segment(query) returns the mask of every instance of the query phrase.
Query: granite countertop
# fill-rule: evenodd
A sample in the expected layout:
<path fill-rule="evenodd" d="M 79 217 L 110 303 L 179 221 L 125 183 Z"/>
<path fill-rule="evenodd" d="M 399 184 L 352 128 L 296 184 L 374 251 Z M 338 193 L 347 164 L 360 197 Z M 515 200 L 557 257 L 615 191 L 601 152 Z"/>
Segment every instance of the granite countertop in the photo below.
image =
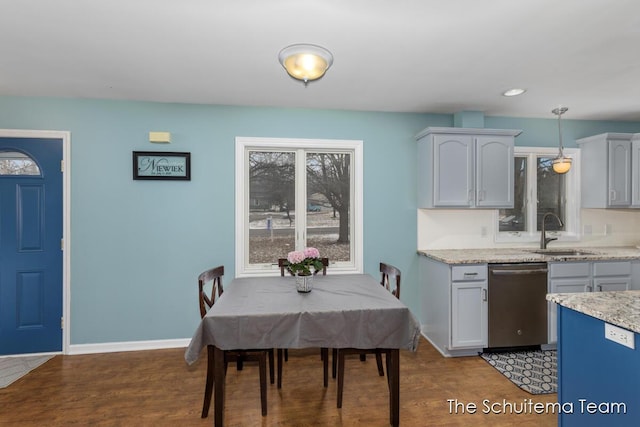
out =
<path fill-rule="evenodd" d="M 631 246 L 629 247 L 579 247 L 568 248 L 556 247 L 548 248 L 547 251 L 554 251 L 566 249 L 575 249 L 582 252 L 577 255 L 555 255 L 535 253 L 536 248 L 496 248 L 474 249 L 449 249 L 427 250 L 418 250 L 418 254 L 449 264 L 505 263 L 545 262 L 554 261 L 577 261 L 584 260 L 588 261 L 611 260 L 629 260 L 640 259 L 640 249 Z"/>
<path fill-rule="evenodd" d="M 631 331 L 640 333 L 640 290 L 624 291 L 587 292 L 581 293 L 564 293 L 548 294 L 546 299 L 566 307 Z"/>

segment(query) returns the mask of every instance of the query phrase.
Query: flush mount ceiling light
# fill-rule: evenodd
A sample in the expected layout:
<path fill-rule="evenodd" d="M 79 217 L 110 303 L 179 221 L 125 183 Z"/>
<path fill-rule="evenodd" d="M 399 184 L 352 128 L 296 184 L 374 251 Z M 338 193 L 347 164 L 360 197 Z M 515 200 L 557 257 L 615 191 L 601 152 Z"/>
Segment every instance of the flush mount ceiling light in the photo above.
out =
<path fill-rule="evenodd" d="M 526 89 L 518 88 L 515 88 L 507 90 L 501 94 L 506 97 L 509 97 L 521 95 L 525 93 L 526 91 Z"/>
<path fill-rule="evenodd" d="M 292 78 L 302 81 L 306 86 L 308 82 L 320 79 L 331 66 L 333 62 L 333 56 L 328 50 L 320 46 L 309 44 L 294 44 L 282 49 L 278 55 L 279 61 Z"/>
<path fill-rule="evenodd" d="M 552 113 L 558 116 L 559 143 L 559 152 L 557 157 L 553 159 L 552 163 L 552 167 L 555 172 L 559 174 L 563 174 L 567 173 L 570 169 L 572 164 L 572 159 L 569 157 L 565 157 L 563 153 L 562 135 L 561 126 L 561 116 L 569 110 L 565 107 L 559 107 L 552 110 Z"/>

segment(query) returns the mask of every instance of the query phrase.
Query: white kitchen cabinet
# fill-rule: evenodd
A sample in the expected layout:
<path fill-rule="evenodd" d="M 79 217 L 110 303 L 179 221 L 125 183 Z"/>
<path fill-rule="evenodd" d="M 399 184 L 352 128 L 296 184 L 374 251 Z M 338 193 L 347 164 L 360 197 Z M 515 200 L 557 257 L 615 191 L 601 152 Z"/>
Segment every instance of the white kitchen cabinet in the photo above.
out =
<path fill-rule="evenodd" d="M 476 174 L 475 178 L 476 186 L 476 207 L 497 208 L 513 208 L 514 204 L 514 136 L 477 136 L 475 140 L 476 144 Z"/>
<path fill-rule="evenodd" d="M 416 136 L 418 143 L 418 207 L 423 208 L 513 208 L 513 201 L 514 164 L 513 160 L 514 138 L 522 131 L 460 128 L 427 128 Z"/>
<path fill-rule="evenodd" d="M 446 356 L 466 356 L 475 355 L 488 345 L 488 301 L 487 264 L 457 264 L 451 265 L 422 255 L 419 260 L 420 276 L 422 333 L 439 352 Z"/>
<path fill-rule="evenodd" d="M 625 260 L 615 260 L 613 261 L 573 262 L 556 262 L 548 264 L 548 289 L 550 293 L 598 292 L 603 291 L 621 291 L 630 289 L 632 282 L 632 262 Z M 554 344 L 557 340 L 557 311 L 556 304 L 549 302 L 548 321 L 548 342 Z"/>
<path fill-rule="evenodd" d="M 604 291 L 622 291 L 631 289 L 632 277 L 632 266 L 630 261 L 600 261 L 592 263 L 592 277 L 593 291 L 597 292 Z"/>
<path fill-rule="evenodd" d="M 631 285 L 631 280 L 630 276 L 628 277 L 606 278 L 593 278 L 593 288 L 595 292 L 610 291 L 620 291 L 629 290 Z"/>
<path fill-rule="evenodd" d="M 610 140 L 608 148 L 609 154 L 608 162 L 609 204 L 612 207 L 623 207 L 631 205 L 631 153 L 631 142 L 624 140 Z"/>
<path fill-rule="evenodd" d="M 632 157 L 631 175 L 632 207 L 640 208 L 640 134 L 635 134 L 632 139 L 631 146 L 631 159 Z"/>
<path fill-rule="evenodd" d="M 559 262 L 557 263 L 548 263 L 548 289 L 549 293 L 563 293 L 586 292 L 591 291 L 591 267 L 589 262 Z M 557 312 L 555 303 L 548 302 L 548 342 L 553 343 L 557 342 Z"/>
<path fill-rule="evenodd" d="M 558 262 L 548 263 L 548 288 L 550 293 L 561 293 L 584 292 L 588 292 L 593 290 L 591 280 L 591 275 L 592 267 L 590 262 L 585 261 L 583 262 Z"/>
<path fill-rule="evenodd" d="M 476 347 L 487 348 L 488 338 L 488 296 L 487 265 L 462 265 L 452 267 L 451 304 L 451 339 L 449 349 Z"/>
<path fill-rule="evenodd" d="M 638 163 L 638 159 L 633 159 L 635 154 L 636 158 L 640 153 L 640 149 L 632 150 L 632 139 L 635 134 L 625 133 L 606 133 L 582 139 L 576 141 L 581 150 L 581 196 L 583 208 L 626 208 L 632 206 L 632 195 L 640 190 L 637 186 L 639 182 L 638 171 L 633 169 L 632 165 Z M 638 207 L 640 207 L 640 198 L 638 198 Z"/>
<path fill-rule="evenodd" d="M 427 170 L 432 169 L 432 178 L 433 206 L 464 207 L 469 207 L 473 204 L 474 178 L 473 174 L 474 168 L 474 145 L 472 137 L 468 135 L 449 135 L 439 134 L 433 136 L 433 161 L 430 166 L 423 164 L 419 170 Z"/>
<path fill-rule="evenodd" d="M 592 287 L 591 280 L 588 276 L 584 278 L 556 279 L 551 280 L 550 291 L 552 293 L 564 293 L 587 292 L 592 292 Z"/>

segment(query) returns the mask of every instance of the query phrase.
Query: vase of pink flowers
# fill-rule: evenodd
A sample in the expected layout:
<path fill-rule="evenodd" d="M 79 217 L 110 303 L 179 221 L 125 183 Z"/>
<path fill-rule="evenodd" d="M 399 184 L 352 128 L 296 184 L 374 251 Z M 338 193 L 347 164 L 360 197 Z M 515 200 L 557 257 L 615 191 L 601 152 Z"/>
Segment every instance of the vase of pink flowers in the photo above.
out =
<path fill-rule="evenodd" d="M 308 247 L 302 251 L 293 251 L 288 253 L 287 258 L 288 264 L 287 269 L 296 276 L 296 288 L 298 292 L 305 293 L 310 292 L 313 286 L 313 277 L 314 273 L 322 269 L 323 266 L 318 249 L 312 247 Z"/>

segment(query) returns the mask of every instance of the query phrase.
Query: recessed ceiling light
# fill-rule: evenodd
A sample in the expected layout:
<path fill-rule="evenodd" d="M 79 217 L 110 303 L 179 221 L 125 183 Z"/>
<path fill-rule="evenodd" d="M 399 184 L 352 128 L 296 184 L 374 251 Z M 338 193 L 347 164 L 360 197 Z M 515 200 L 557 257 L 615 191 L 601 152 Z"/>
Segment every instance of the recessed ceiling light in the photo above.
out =
<path fill-rule="evenodd" d="M 501 95 L 508 97 L 517 96 L 522 94 L 526 92 L 526 89 L 518 88 L 513 88 L 508 90 L 507 90 Z"/>

